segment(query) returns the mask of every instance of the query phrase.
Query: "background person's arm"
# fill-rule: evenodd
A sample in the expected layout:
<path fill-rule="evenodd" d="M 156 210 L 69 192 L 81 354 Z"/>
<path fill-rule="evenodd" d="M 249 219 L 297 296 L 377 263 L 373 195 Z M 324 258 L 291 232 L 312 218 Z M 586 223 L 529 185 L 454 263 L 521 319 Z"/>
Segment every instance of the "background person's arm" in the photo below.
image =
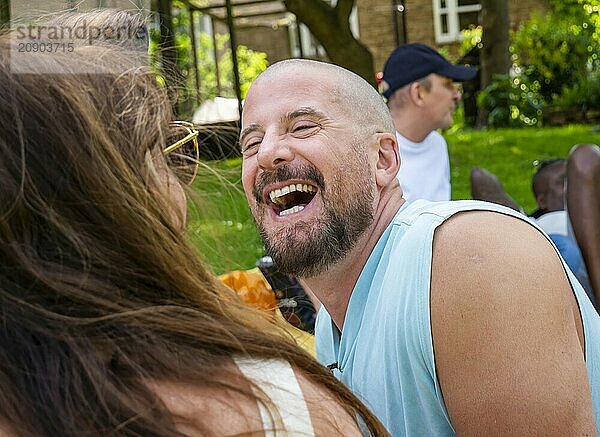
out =
<path fill-rule="evenodd" d="M 596 301 L 596 308 L 600 309 L 600 149 L 594 145 L 578 145 L 571 152 L 567 161 L 567 192 L 566 197 L 569 216 L 577 242 L 582 254 Z"/>
<path fill-rule="evenodd" d="M 577 305 L 556 252 L 542 234 L 523 221 L 492 212 L 469 212 L 456 215 L 437 229 L 434 240 L 431 291 L 431 320 L 437 373 L 448 412 L 457 435 L 596 435 L 594 414 L 584 360 L 582 327 Z"/>
<path fill-rule="evenodd" d="M 485 169 L 479 167 L 475 167 L 471 169 L 470 177 L 471 193 L 472 198 L 476 200 L 481 200 L 506 206 L 517 211 L 522 212 L 522 207 L 513 199 L 507 193 L 496 175 Z"/>

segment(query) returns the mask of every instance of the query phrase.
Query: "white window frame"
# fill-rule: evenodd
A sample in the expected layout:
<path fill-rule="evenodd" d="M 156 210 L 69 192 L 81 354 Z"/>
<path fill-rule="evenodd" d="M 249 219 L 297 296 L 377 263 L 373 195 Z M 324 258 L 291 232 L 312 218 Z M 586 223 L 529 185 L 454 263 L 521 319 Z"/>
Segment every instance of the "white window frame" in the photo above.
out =
<path fill-rule="evenodd" d="M 448 43 L 458 41 L 460 40 L 459 15 L 460 13 L 477 12 L 482 9 L 481 4 L 458 6 L 458 0 L 445 0 L 446 4 L 446 7 L 442 8 L 441 4 L 442 0 L 433 0 L 434 23 L 435 37 L 436 43 Z M 448 24 L 448 32 L 443 33 L 442 22 L 442 15 L 447 14 Z"/>

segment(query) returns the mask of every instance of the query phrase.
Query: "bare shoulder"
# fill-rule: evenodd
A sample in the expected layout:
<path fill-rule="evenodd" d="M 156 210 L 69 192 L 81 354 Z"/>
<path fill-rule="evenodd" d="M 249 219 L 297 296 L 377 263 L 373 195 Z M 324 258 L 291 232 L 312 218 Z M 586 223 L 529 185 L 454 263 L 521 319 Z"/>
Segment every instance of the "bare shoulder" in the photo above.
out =
<path fill-rule="evenodd" d="M 446 279 L 463 282 L 469 286 L 459 289 L 451 285 L 447 280 L 441 281 L 432 287 L 432 291 L 442 291 L 439 299 L 457 299 L 457 303 L 463 300 L 469 301 L 469 296 L 487 299 L 477 299 L 477 307 L 497 300 L 510 302 L 513 298 L 523 301 L 539 302 L 542 293 L 545 307 L 557 306 L 561 308 L 574 301 L 564 269 L 556 252 L 545 236 L 530 224 L 521 219 L 499 213 L 488 211 L 470 211 L 457 214 L 446 221 L 436 229 L 433 246 L 433 267 L 432 276 L 438 278 L 443 275 Z M 518 289 L 508 289 L 503 284 L 512 284 L 517 283 L 524 285 Z"/>
<path fill-rule="evenodd" d="M 189 436 L 212 435 L 232 436 L 237 435 L 264 435 L 262 422 L 256 401 L 250 396 L 242 394 L 243 392 L 179 381 L 156 381 L 151 384 L 151 387 L 175 418 L 175 424 L 180 432 Z M 233 384 L 239 384 L 242 390 L 251 390 L 241 374 L 234 374 Z"/>
<path fill-rule="evenodd" d="M 594 418 L 582 347 L 577 306 L 560 259 L 546 237 L 525 221 L 497 213 L 477 211 L 458 214 L 447 221 L 436 230 L 433 246 L 431 285 L 431 322 L 437 373 L 447 408 L 456 431 L 460 434 L 534 434 L 595 435 Z"/>
<path fill-rule="evenodd" d="M 359 430 L 353 417 L 348 414 L 337 399 L 331 394 L 313 381 L 309 380 L 305 374 L 297 369 L 294 371 L 306 402 L 310 414 L 314 429 L 315 435 L 342 436 L 358 436 L 362 435 Z"/>
<path fill-rule="evenodd" d="M 233 382 L 241 387 L 242 391 L 213 388 L 178 382 L 162 382 L 153 384 L 153 388 L 170 411 L 176 416 L 178 428 L 188 435 L 203 435 L 208 431 L 218 435 L 264 435 L 265 427 L 285 431 L 281 435 L 319 435 L 344 436 L 361 435 L 354 420 L 329 393 L 297 369 L 292 370 L 286 362 L 289 369 L 281 379 L 275 368 L 275 373 L 266 374 L 254 381 L 265 395 L 270 396 L 272 404 L 267 415 L 271 417 L 272 423 L 265 425 L 256 397 L 243 394 L 244 389 L 252 394 L 252 387 L 239 371 Z M 296 380 L 291 383 L 286 379 L 291 375 Z"/>

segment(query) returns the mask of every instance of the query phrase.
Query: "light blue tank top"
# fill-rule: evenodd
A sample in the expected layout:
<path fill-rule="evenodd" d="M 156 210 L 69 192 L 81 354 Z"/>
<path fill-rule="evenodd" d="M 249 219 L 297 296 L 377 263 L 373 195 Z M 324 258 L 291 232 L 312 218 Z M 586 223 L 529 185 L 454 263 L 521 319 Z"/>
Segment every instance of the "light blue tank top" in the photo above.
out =
<path fill-rule="evenodd" d="M 316 327 L 316 345 L 317 357 L 322 364 L 335 366 L 334 374 L 357 394 L 372 410 L 394 436 L 455 436 L 444 402 L 436 374 L 430 322 L 429 294 L 433 236 L 436 228 L 445 220 L 458 212 L 470 210 L 490 210 L 513 216 L 531 223 L 526 217 L 514 211 L 497 205 L 476 201 L 430 202 L 421 200 L 403 205 L 381 237 L 364 267 L 352 293 L 341 336 L 324 307 L 319 311 Z M 600 319 L 585 292 L 563 261 L 581 312 L 585 337 L 586 363 L 597 424 L 600 424 Z"/>

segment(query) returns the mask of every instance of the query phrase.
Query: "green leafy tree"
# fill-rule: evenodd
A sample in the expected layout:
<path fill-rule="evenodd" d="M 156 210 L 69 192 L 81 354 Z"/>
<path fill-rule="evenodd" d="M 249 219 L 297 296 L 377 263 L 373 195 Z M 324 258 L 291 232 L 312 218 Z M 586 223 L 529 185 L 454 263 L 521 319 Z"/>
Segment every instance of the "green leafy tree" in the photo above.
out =
<path fill-rule="evenodd" d="M 508 75 L 496 75 L 491 83 L 477 97 L 478 105 L 484 112 L 486 116 L 485 123 L 487 127 L 513 127 L 540 126 L 542 121 L 542 102 L 539 92 L 539 83 L 530 81 L 526 76 L 520 75 L 512 77 Z"/>
<path fill-rule="evenodd" d="M 196 53 L 199 83 L 196 83 L 190 21 L 190 15 L 184 5 L 178 2 L 174 2 L 172 20 L 177 61 L 176 66 L 178 81 L 175 85 L 178 92 L 179 109 L 183 116 L 189 117 L 193 111 L 196 100 L 202 101 L 213 98 L 219 95 L 226 97 L 235 97 L 233 66 L 231 51 L 227 47 L 229 40 L 229 35 L 215 34 L 218 53 L 223 53 L 218 62 L 220 85 L 220 91 L 217 82 L 216 67 L 214 57 L 214 44 L 212 36 L 204 33 L 197 35 L 196 42 L 197 48 Z M 266 54 L 262 52 L 254 51 L 242 45 L 238 45 L 237 54 L 240 73 L 240 84 L 242 92 L 242 98 L 244 98 L 251 83 L 268 65 Z M 152 29 L 151 34 L 151 53 L 154 64 L 160 66 L 161 58 L 157 53 L 160 49 L 158 29 Z"/>
<path fill-rule="evenodd" d="M 238 45 L 237 50 L 238 63 L 239 67 L 241 94 L 244 99 L 252 82 L 259 74 L 267 68 L 268 64 L 266 53 L 252 50 L 243 45 Z M 229 49 L 219 61 L 219 68 L 223 75 L 227 78 L 221 87 L 224 95 L 235 97 L 235 92 L 233 78 L 233 63 L 231 58 L 232 54 Z M 224 42 L 229 42 L 229 35 L 219 35 Z"/>
<path fill-rule="evenodd" d="M 580 24 L 585 33 L 591 36 L 592 44 L 587 48 L 590 55 L 589 60 L 593 63 L 593 67 L 598 68 L 600 43 L 600 0 L 548 0 L 550 3 L 555 15 L 559 17 L 568 17 L 569 21 Z"/>
<path fill-rule="evenodd" d="M 555 15 L 561 17 L 568 17 L 569 20 L 582 23 L 584 28 L 590 28 L 593 36 L 596 42 L 600 42 L 600 0 L 548 0 L 549 3 Z"/>
<path fill-rule="evenodd" d="M 482 41 L 483 29 L 481 25 L 477 26 L 471 25 L 469 28 L 461 30 L 461 35 L 459 49 L 459 54 L 458 59 L 462 58 L 475 48 L 482 49 Z"/>
<path fill-rule="evenodd" d="M 572 85 L 586 78 L 591 71 L 598 68 L 598 53 L 600 42 L 597 38 L 596 19 L 592 14 L 587 14 L 587 8 L 573 3 L 580 3 L 576 0 L 563 5 L 555 12 L 542 16 L 535 14 L 527 22 L 523 23 L 514 35 L 511 49 L 513 62 L 521 67 L 530 80 L 539 82 L 541 94 L 546 102 L 550 102 L 561 94 L 564 87 Z"/>
<path fill-rule="evenodd" d="M 511 44 L 510 49 L 512 65 L 511 74 L 498 76 L 478 97 L 478 104 L 489 111 L 488 121 L 491 126 L 522 126 L 535 125 L 541 122 L 542 108 L 550 106 L 569 107 L 578 107 L 583 110 L 600 108 L 600 88 L 597 84 L 600 73 L 600 61 L 598 57 L 600 50 L 600 40 L 598 32 L 600 28 L 600 0 L 548 0 L 552 11 L 545 15 L 535 14 L 528 20 L 522 23 L 517 31 L 511 33 Z M 474 39 L 464 44 L 470 45 L 477 35 Z"/>

